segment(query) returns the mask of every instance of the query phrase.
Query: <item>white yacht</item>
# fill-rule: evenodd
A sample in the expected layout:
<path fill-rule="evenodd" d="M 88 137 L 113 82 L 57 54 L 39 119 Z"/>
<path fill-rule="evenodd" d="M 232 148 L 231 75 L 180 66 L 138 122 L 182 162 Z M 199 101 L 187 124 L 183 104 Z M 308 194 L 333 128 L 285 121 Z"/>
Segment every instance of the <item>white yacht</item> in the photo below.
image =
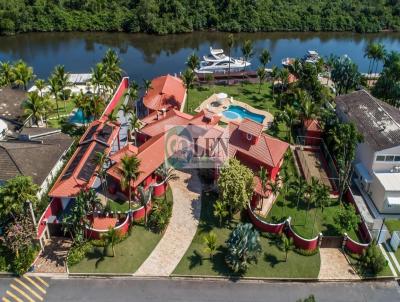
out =
<path fill-rule="evenodd" d="M 223 49 L 214 49 L 210 46 L 210 54 L 206 56 L 202 56 L 204 60 L 200 62 L 200 68 L 194 71 L 200 73 L 204 73 L 225 72 L 230 68 L 231 71 L 241 71 L 250 66 L 252 64 L 242 59 L 238 59 L 230 57 L 225 55 Z"/>
<path fill-rule="evenodd" d="M 313 64 L 316 64 L 320 58 L 320 57 L 317 51 L 313 50 L 308 50 L 305 56 L 303 57 L 301 61 Z M 286 58 L 282 59 L 282 64 L 284 67 L 288 67 L 292 65 L 296 59 L 294 58 Z"/>

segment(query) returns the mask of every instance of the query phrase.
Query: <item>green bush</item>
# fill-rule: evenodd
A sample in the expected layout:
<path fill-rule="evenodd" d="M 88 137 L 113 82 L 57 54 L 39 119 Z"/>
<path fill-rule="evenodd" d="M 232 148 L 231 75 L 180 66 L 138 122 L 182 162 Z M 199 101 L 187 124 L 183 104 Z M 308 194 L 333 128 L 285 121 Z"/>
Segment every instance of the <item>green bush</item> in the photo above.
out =
<path fill-rule="evenodd" d="M 361 267 L 367 271 L 369 271 L 375 275 L 376 275 L 384 269 L 387 265 L 387 261 L 383 255 L 375 242 L 372 242 L 370 246 L 365 250 L 363 252 L 362 256 L 360 257 L 360 261 Z"/>
<path fill-rule="evenodd" d="M 6 260 L 7 259 L 3 256 L 0 256 L 0 271 L 6 271 L 8 270 L 8 266 Z"/>
<path fill-rule="evenodd" d="M 68 256 L 67 261 L 68 266 L 72 266 L 78 263 L 85 258 L 86 254 L 92 249 L 92 245 L 91 242 L 84 242 L 84 243 L 72 247 L 69 252 Z"/>
<path fill-rule="evenodd" d="M 295 248 L 294 251 L 299 254 L 303 256 L 311 256 L 315 255 L 319 252 L 319 248 L 317 248 L 313 250 L 308 250 L 297 248 Z"/>
<path fill-rule="evenodd" d="M 28 271 L 28 270 L 31 266 L 34 260 L 37 250 L 36 248 L 31 248 L 24 251 L 20 252 L 19 256 L 14 258 L 12 264 L 12 268 L 11 266 L 12 271 L 18 275 L 22 275 Z"/>
<path fill-rule="evenodd" d="M 100 239 L 101 240 L 91 240 L 90 243 L 91 243 L 93 247 L 103 247 L 107 244 L 106 243 L 104 240 Z"/>
<path fill-rule="evenodd" d="M 163 232 L 166 228 L 170 220 L 172 213 L 172 205 L 173 207 L 172 201 L 171 201 L 166 198 L 164 199 L 156 199 L 153 201 L 152 210 L 151 214 L 149 215 L 148 222 L 148 227 L 154 232 L 159 233 Z"/>

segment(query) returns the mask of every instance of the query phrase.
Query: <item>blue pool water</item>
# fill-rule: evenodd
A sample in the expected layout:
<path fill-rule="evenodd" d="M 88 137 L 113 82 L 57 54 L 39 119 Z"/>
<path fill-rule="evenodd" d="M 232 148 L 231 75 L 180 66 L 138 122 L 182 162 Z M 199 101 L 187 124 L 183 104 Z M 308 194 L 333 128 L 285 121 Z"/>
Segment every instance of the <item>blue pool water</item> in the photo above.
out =
<path fill-rule="evenodd" d="M 81 109 L 77 109 L 74 114 L 70 117 L 69 122 L 75 124 L 82 124 L 90 123 L 92 120 L 93 122 L 93 117 L 85 118 L 82 110 Z"/>
<path fill-rule="evenodd" d="M 258 123 L 263 123 L 265 116 L 259 114 L 253 113 L 244 108 L 240 106 L 235 105 L 231 105 L 228 109 L 222 112 L 223 116 L 228 119 L 230 120 L 234 120 L 240 118 L 240 119 L 247 118 L 252 120 Z"/>

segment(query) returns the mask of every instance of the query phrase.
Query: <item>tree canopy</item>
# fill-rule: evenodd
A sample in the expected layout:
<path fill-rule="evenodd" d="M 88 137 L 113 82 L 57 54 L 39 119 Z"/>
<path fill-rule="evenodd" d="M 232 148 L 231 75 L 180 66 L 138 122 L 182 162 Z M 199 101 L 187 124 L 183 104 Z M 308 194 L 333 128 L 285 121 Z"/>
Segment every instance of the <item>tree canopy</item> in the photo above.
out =
<path fill-rule="evenodd" d="M 26 1 L 22 0 L 0 0 L 0 34 L 11 34 L 21 32 L 44 31 L 117 31 L 154 33 L 160 34 L 190 32 L 196 30 L 215 29 L 223 31 L 239 32 L 274 31 L 342 31 L 375 32 L 387 29 L 397 31 L 400 27 L 400 1 L 323 0 L 319 1 L 283 0 L 260 0 L 252 1 L 234 0 L 228 1 L 208 0 L 186 1 L 138 0 L 111 0 L 107 1 L 87 0 L 48 1 L 38 0 Z"/>

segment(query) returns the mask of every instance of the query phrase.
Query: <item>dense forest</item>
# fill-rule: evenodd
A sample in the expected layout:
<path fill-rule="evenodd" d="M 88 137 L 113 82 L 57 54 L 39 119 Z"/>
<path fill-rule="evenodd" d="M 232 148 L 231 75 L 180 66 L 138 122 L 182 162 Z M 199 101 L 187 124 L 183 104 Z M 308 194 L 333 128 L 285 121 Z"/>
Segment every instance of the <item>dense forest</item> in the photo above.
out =
<path fill-rule="evenodd" d="M 196 30 L 215 30 L 236 32 L 275 31 L 341 31 L 374 32 L 385 30 L 400 30 L 400 0 L 241 0 L 0 0 L 0 34 L 10 34 L 37 31 L 112 31 L 141 32 L 161 34 L 189 32 Z"/>

